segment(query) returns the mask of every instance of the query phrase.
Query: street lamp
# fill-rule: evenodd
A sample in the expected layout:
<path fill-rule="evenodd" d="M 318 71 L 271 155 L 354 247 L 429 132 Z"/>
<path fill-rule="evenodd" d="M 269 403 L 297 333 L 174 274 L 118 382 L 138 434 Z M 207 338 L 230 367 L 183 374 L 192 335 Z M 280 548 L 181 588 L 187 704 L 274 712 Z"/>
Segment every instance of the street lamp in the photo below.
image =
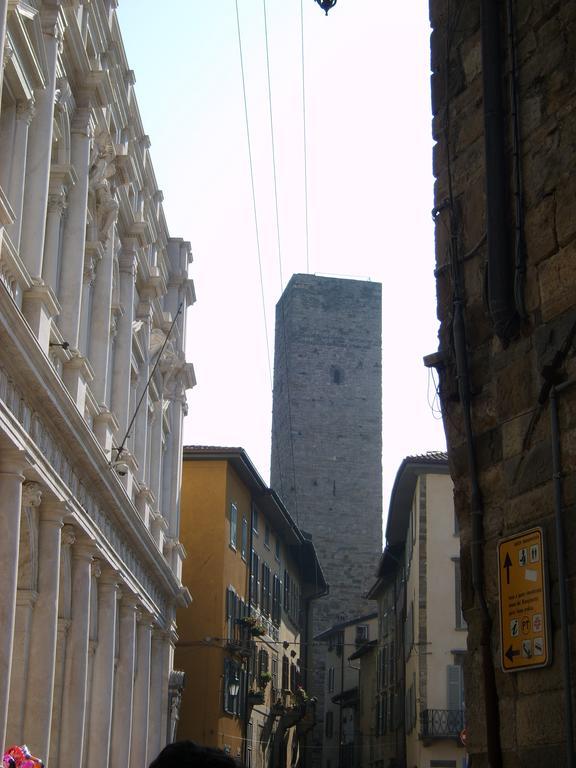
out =
<path fill-rule="evenodd" d="M 240 686 L 239 685 L 239 679 L 236 674 L 230 681 L 228 687 L 229 696 L 232 698 L 238 696 Z"/>
<path fill-rule="evenodd" d="M 324 10 L 326 15 L 328 15 L 329 10 L 335 6 L 337 1 L 338 0 L 316 0 L 320 7 Z"/>

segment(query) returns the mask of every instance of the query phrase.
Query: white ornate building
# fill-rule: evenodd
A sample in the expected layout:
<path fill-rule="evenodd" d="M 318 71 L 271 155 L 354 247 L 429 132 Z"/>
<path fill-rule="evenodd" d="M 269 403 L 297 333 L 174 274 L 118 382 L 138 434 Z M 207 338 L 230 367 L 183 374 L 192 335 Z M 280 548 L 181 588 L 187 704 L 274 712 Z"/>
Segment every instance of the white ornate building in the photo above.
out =
<path fill-rule="evenodd" d="M 193 368 L 184 359 L 186 309 L 195 299 L 188 271 L 191 255 L 189 243 L 169 237 L 145 135 L 134 95 L 134 76 L 126 60 L 113 0 L 0 0 L 0 584 L 0 745 L 25 742 L 46 764 L 60 768 L 145 767 L 171 733 L 168 683 L 172 667 L 175 607 L 191 600 L 180 579 L 183 551 L 178 541 L 182 419 L 186 408 L 185 391 L 194 384 Z"/>

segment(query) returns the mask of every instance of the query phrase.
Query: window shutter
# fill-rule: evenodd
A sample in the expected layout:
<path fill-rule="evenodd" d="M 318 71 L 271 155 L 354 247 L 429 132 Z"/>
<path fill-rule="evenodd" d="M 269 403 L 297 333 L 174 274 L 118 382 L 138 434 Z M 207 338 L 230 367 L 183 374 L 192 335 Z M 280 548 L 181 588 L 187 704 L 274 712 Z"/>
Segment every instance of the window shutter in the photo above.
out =
<path fill-rule="evenodd" d="M 456 665 L 449 665 L 447 668 L 447 694 L 448 710 L 460 710 L 462 703 L 462 670 L 460 666 Z"/>

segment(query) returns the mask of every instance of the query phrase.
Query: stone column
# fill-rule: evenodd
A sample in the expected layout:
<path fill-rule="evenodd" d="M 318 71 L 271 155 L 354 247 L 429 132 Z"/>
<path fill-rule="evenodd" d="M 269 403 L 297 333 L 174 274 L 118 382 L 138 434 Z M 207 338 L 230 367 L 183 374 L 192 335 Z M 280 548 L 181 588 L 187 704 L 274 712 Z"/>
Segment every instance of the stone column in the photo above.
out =
<path fill-rule="evenodd" d="M 119 611 L 119 637 L 118 660 L 115 675 L 111 746 L 109 764 L 110 768 L 127 768 L 130 756 L 132 729 L 133 697 L 136 642 L 136 617 L 137 603 L 135 597 L 127 593 L 122 598 Z"/>
<path fill-rule="evenodd" d="M 50 194 L 47 205 L 47 216 L 45 238 L 45 244 L 42 276 L 44 281 L 56 294 L 58 290 L 58 263 L 60 247 L 60 242 L 62 222 L 62 217 L 66 204 L 65 192 L 61 191 Z"/>
<path fill-rule="evenodd" d="M 3 73 L 4 67 L 4 50 L 6 34 L 6 24 L 7 16 L 8 0 L 0 0 L 0 73 Z M 0 76 L 0 110 L 1 108 L 1 99 L 3 78 Z"/>
<path fill-rule="evenodd" d="M 179 394 L 170 398 L 170 421 L 171 429 L 168 441 L 163 471 L 163 507 L 162 512 L 168 521 L 168 536 L 172 538 L 178 538 L 179 532 L 179 516 L 181 473 L 182 464 L 179 452 L 182 442 L 183 402 L 184 394 Z"/>
<path fill-rule="evenodd" d="M 18 557 L 19 568 L 17 590 L 17 597 L 10 686 L 8 720 L 6 734 L 6 743 L 21 743 L 23 736 L 25 702 L 30 652 L 30 645 L 33 610 L 38 595 L 37 562 L 38 523 L 39 507 L 43 488 L 39 483 L 27 481 L 22 485 L 22 508 L 20 538 Z"/>
<path fill-rule="evenodd" d="M 167 634 L 157 629 L 153 631 L 151 651 L 150 695 L 149 714 L 148 745 L 148 760 L 154 759 L 158 754 L 161 748 L 162 736 L 162 710 L 164 681 L 164 667 L 164 647 Z"/>
<path fill-rule="evenodd" d="M 148 379 L 150 371 L 149 360 L 150 334 L 150 316 L 151 308 L 149 300 L 142 300 L 138 307 L 138 317 L 143 323 L 141 334 L 141 340 L 144 351 L 144 360 L 140 365 L 136 394 L 136 404 L 143 398 L 133 429 L 134 437 L 135 455 L 139 465 L 138 478 L 140 484 L 148 487 L 149 479 L 147 475 L 148 422 L 149 418 L 148 411 L 148 405 L 149 397 L 147 389 Z"/>
<path fill-rule="evenodd" d="M 0 582 L 2 586 L 0 593 L 0 661 L 0 754 L 4 753 L 10 685 L 15 618 L 19 544 L 23 473 L 26 463 L 24 451 L 1 451 L 0 456 Z"/>
<path fill-rule="evenodd" d="M 110 325 L 113 277 L 114 247 L 115 238 L 113 231 L 109 235 L 102 258 L 97 264 L 93 300 L 89 347 L 90 351 L 90 359 L 94 373 L 94 378 L 92 384 L 92 390 L 100 407 L 107 410 L 106 400 L 107 384 L 107 377 L 112 374 L 108 369 L 110 338 Z"/>
<path fill-rule="evenodd" d="M 60 748 L 58 768 L 77 768 L 82 765 L 85 740 L 84 726 L 85 722 L 88 657 L 90 602 L 91 578 L 91 567 L 95 551 L 93 544 L 77 543 L 72 547 L 72 617 L 67 639 L 61 727 Z"/>
<path fill-rule="evenodd" d="M 78 349 L 84 266 L 90 157 L 90 151 L 92 131 L 91 126 L 91 110 L 87 108 L 78 108 L 74 116 L 71 128 L 71 159 L 77 175 L 77 183 L 69 190 L 67 214 L 63 233 L 59 293 L 61 312 L 58 322 L 63 337 L 74 351 Z"/>
<path fill-rule="evenodd" d="M 20 250 L 20 240 L 22 228 L 22 222 L 27 150 L 29 128 L 34 116 L 35 111 L 34 100 L 18 101 L 16 108 L 16 123 L 12 153 L 12 160 L 8 193 L 8 197 L 15 215 L 15 220 L 8 228 L 8 233 L 16 251 Z"/>
<path fill-rule="evenodd" d="M 118 575 L 112 571 L 104 571 L 99 579 L 98 596 L 98 640 L 95 653 L 91 697 L 91 712 L 87 748 L 87 768 L 100 768 L 109 764 L 110 743 L 112 716 L 115 650 L 118 588 Z"/>
<path fill-rule="evenodd" d="M 138 622 L 137 633 L 136 668 L 134 687 L 133 718 L 129 768 L 145 768 L 148 764 L 147 753 L 150 687 L 151 645 L 151 636 L 153 624 L 150 614 L 143 613 Z"/>
<path fill-rule="evenodd" d="M 119 425 L 118 435 L 123 438 L 129 423 L 131 376 L 132 331 L 136 265 L 136 254 L 135 245 L 132 240 L 122 242 L 122 251 L 119 258 L 120 284 L 120 303 L 124 310 L 124 314 L 119 317 L 116 343 L 113 379 L 113 390 L 112 395 L 113 409 Z"/>
<path fill-rule="evenodd" d="M 149 487 L 156 499 L 156 510 L 161 509 L 161 479 L 162 457 L 163 404 L 163 400 L 159 399 L 153 403 L 153 415 L 151 424 L 149 428 L 151 429 L 149 473 Z"/>
<path fill-rule="evenodd" d="M 71 575 L 72 546 L 76 541 L 75 528 L 68 524 L 63 527 L 61 534 L 60 569 L 60 587 L 57 629 L 56 660 L 52 715 L 52 724 L 49 753 L 53 756 L 52 764 L 56 765 L 56 759 L 59 754 L 61 727 L 67 638 L 71 623 L 71 591 L 67 588 Z"/>
<path fill-rule="evenodd" d="M 52 715 L 58 620 L 61 537 L 65 508 L 63 504 L 52 502 L 43 502 L 40 508 L 38 554 L 38 594 L 32 618 L 31 634 L 23 735 L 33 754 L 41 756 L 46 766 L 48 764 Z"/>
<path fill-rule="evenodd" d="M 48 81 L 45 89 L 36 91 L 36 113 L 28 134 L 28 140 L 23 208 L 23 221 L 20 254 L 32 278 L 37 281 L 41 280 L 50 171 L 52 148 L 56 74 L 56 66 L 60 37 L 57 24 L 58 6 L 43 8 L 42 19 L 43 35 L 46 57 Z"/>

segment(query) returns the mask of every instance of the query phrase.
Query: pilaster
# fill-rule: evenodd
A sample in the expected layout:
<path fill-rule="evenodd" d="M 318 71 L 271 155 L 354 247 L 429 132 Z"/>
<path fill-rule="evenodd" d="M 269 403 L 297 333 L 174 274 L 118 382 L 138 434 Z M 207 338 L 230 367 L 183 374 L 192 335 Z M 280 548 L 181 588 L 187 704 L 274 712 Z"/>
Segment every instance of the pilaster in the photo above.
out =
<path fill-rule="evenodd" d="M 23 735 L 33 754 L 41 755 L 46 766 L 49 758 L 57 642 L 61 539 L 61 534 L 66 507 L 62 503 L 46 501 L 40 506 L 39 531 L 38 574 L 38 596 L 32 618 L 31 636 Z"/>
<path fill-rule="evenodd" d="M 100 577 L 98 587 L 98 639 L 95 653 L 91 695 L 91 713 L 87 747 L 87 768 L 98 768 L 109 763 L 112 715 L 115 647 L 116 632 L 118 585 L 118 575 L 110 569 L 105 569 Z"/>
<path fill-rule="evenodd" d="M 22 229 L 20 254 L 33 280 L 41 281 L 51 157 L 56 76 L 56 65 L 61 36 L 61 28 L 57 25 L 58 8 L 45 9 L 43 17 L 43 38 L 48 69 L 48 81 L 45 88 L 36 92 L 36 113 L 28 133 L 25 182 L 22 209 Z"/>
<path fill-rule="evenodd" d="M 84 266 L 90 155 L 90 148 L 93 131 L 92 114 L 90 108 L 78 108 L 72 120 L 71 133 L 71 159 L 78 178 L 77 182 L 69 192 L 67 214 L 63 231 L 59 294 L 58 295 L 61 306 L 61 312 L 58 322 L 59 327 L 64 338 L 73 350 L 78 349 Z"/>
<path fill-rule="evenodd" d="M 0 581 L 2 585 L 0 592 L 0 626 L 3 630 L 0 634 L 0 751 L 4 753 L 10 686 L 15 618 L 18 565 L 18 558 L 13 555 L 19 551 L 19 545 L 23 472 L 27 463 L 24 451 L 0 451 Z"/>
<path fill-rule="evenodd" d="M 153 624 L 153 619 L 149 614 L 142 612 L 139 617 L 137 629 L 136 656 L 136 671 L 134 684 L 133 724 L 129 768 L 144 768 L 148 763 L 148 755 L 147 751 L 148 737 L 151 658 L 151 639 Z"/>
<path fill-rule="evenodd" d="M 132 340 L 132 332 L 136 263 L 136 246 L 132 239 L 122 242 L 122 250 L 119 257 L 120 303 L 124 311 L 118 319 L 112 388 L 112 395 L 113 409 L 119 425 L 118 442 L 124 437 L 129 423 Z"/>
<path fill-rule="evenodd" d="M 25 175 L 29 128 L 35 113 L 34 99 L 24 101 L 18 101 L 16 107 L 16 122 L 13 145 L 8 196 L 15 215 L 15 220 L 8 228 L 8 234 L 16 251 L 19 253 L 22 222 Z"/>
<path fill-rule="evenodd" d="M 85 725 L 89 635 L 91 578 L 91 565 L 96 552 L 93 543 L 77 542 L 72 548 L 72 617 L 67 639 L 60 745 L 58 764 L 59 768 L 77 768 L 82 765 L 85 742 Z"/>
<path fill-rule="evenodd" d="M 122 594 L 119 611 L 118 652 L 118 660 L 115 674 L 111 745 L 110 756 L 110 768 L 126 768 L 129 763 L 131 748 L 133 721 L 134 678 L 136 646 L 136 619 L 138 603 L 135 596 L 127 591 Z"/>

